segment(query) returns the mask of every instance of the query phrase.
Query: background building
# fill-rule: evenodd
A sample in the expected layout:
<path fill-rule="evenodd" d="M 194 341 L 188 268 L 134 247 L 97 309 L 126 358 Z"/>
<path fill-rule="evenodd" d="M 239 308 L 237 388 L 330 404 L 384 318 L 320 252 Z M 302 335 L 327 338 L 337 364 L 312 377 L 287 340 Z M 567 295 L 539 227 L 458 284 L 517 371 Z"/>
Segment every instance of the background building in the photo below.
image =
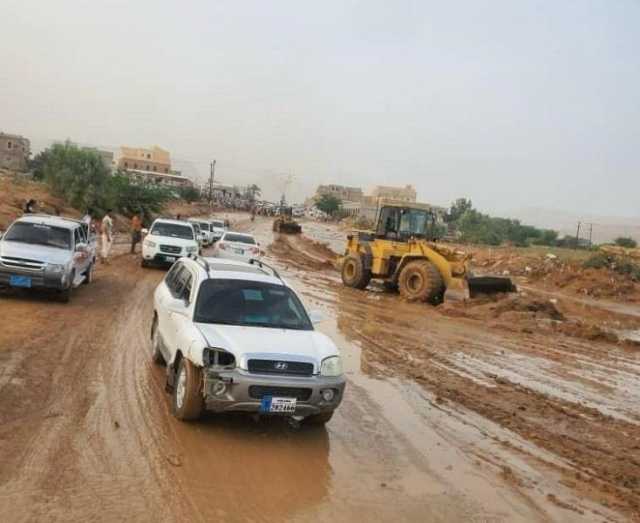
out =
<path fill-rule="evenodd" d="M 416 202 L 417 196 L 415 188 L 411 185 L 407 185 L 403 187 L 397 187 L 376 185 L 372 191 L 371 196 L 375 198 L 383 198 L 397 201 L 412 202 Z"/>
<path fill-rule="evenodd" d="M 7 134 L 0 132 L 0 167 L 17 171 L 26 171 L 28 167 L 28 161 L 30 154 L 30 140 L 19 135 Z"/>
<path fill-rule="evenodd" d="M 173 187 L 193 186 L 193 182 L 190 179 L 183 176 L 180 171 L 172 170 L 171 165 L 170 153 L 162 148 L 155 146 L 149 149 L 145 148 L 137 148 L 124 146 L 120 148 L 116 166 L 118 169 L 127 173 L 131 179 L 140 183 L 163 185 Z"/>
<path fill-rule="evenodd" d="M 336 197 L 342 201 L 353 202 L 360 202 L 363 197 L 363 192 L 361 188 L 338 185 L 318 185 L 314 199 L 316 199 L 323 195 L 327 194 Z"/>

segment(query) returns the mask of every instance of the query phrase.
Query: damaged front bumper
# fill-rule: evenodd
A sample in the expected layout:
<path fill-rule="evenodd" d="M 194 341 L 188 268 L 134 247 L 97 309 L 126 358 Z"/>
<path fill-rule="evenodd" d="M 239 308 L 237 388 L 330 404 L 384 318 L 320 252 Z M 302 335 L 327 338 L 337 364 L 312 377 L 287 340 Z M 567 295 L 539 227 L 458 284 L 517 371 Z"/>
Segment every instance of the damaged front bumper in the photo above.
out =
<path fill-rule="evenodd" d="M 295 412 L 288 415 L 304 417 L 335 410 L 342 401 L 345 385 L 345 376 L 329 377 L 316 375 L 308 377 L 278 376 L 250 373 L 241 369 L 222 371 L 213 371 L 209 369 L 204 369 L 204 392 L 206 409 L 216 412 L 240 411 L 245 412 L 259 412 L 263 396 L 297 398 Z M 326 400 L 327 396 L 332 396 L 331 400 Z M 332 394 L 324 391 L 332 390 Z"/>

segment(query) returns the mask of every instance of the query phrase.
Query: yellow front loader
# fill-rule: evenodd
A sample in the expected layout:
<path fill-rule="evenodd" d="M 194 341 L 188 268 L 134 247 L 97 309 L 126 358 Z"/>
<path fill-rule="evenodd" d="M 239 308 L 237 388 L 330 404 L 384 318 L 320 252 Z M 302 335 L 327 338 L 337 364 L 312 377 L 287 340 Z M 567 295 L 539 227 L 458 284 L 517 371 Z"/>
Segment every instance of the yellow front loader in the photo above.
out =
<path fill-rule="evenodd" d="M 362 289 L 366 288 L 372 278 L 381 280 L 387 288 L 398 289 L 402 296 L 411 301 L 421 301 L 436 304 L 446 299 L 462 299 L 482 293 L 511 292 L 516 290 L 510 279 L 490 276 L 472 277 L 469 270 L 470 255 L 434 241 L 436 220 L 433 208 L 429 205 L 412 203 L 381 202 L 377 215 L 377 225 L 375 231 L 355 231 L 348 236 L 348 242 L 342 262 L 342 281 L 347 286 Z"/>

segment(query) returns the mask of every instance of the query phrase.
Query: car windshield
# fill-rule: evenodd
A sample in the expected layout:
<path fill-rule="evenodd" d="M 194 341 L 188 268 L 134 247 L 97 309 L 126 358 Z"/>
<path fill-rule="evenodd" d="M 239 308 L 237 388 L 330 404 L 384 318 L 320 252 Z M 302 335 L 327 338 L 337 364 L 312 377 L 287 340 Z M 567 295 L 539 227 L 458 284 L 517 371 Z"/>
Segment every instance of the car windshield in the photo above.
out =
<path fill-rule="evenodd" d="M 423 236 L 427 234 L 429 228 L 432 224 L 434 219 L 432 213 L 426 210 L 388 207 L 381 210 L 378 234 L 395 234 L 400 237 L 415 236 Z"/>
<path fill-rule="evenodd" d="M 217 324 L 301 330 L 313 330 L 312 326 L 304 308 L 295 294 L 285 286 L 253 281 L 237 280 L 207 279 L 201 284 L 197 300 L 194 318 L 196 322 Z"/>
<path fill-rule="evenodd" d="M 255 239 L 251 236 L 238 234 L 228 233 L 224 236 L 223 241 L 228 242 L 233 242 L 254 245 L 256 244 Z"/>
<path fill-rule="evenodd" d="M 14 224 L 4 236 L 4 240 L 53 247 L 67 250 L 71 250 L 71 231 L 65 228 L 36 223 L 19 222 Z"/>
<path fill-rule="evenodd" d="M 210 223 L 213 225 L 211 226 L 218 228 L 224 228 L 224 222 L 220 221 L 214 221 Z"/>
<path fill-rule="evenodd" d="M 193 229 L 189 226 L 176 224 L 159 222 L 154 224 L 150 233 L 151 235 L 171 237 L 191 240 L 194 239 Z"/>
<path fill-rule="evenodd" d="M 210 224 L 209 224 L 206 222 L 198 222 L 198 224 L 201 230 L 208 231 L 210 231 Z"/>

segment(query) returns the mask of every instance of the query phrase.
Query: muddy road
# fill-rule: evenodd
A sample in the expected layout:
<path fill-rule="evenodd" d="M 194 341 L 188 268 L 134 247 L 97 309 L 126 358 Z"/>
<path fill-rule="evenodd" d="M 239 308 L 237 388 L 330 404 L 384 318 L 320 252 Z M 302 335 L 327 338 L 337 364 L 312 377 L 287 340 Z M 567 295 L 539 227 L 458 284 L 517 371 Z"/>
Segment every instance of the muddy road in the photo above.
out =
<path fill-rule="evenodd" d="M 139 258 L 123 254 L 98 270 L 95 284 L 79 289 L 68 306 L 34 295 L 2 293 L 0 302 L 0 510 L 5 521 L 585 521 L 623 521 L 638 517 L 640 460 L 638 356 L 631 349 L 546 331 L 528 334 L 486 324 L 465 310 L 447 314 L 405 302 L 375 289 L 365 293 L 342 288 L 325 248 L 302 239 L 273 242 L 269 221 L 241 225 L 256 232 L 270 259 L 298 290 L 310 309 L 320 309 L 327 319 L 317 327 L 331 336 L 342 349 L 348 381 L 345 401 L 327 427 L 294 429 L 282 420 L 210 415 L 198 423 L 181 423 L 172 418 L 164 388 L 164 369 L 150 363 L 148 342 L 152 293 L 164 272 L 139 268 Z"/>

